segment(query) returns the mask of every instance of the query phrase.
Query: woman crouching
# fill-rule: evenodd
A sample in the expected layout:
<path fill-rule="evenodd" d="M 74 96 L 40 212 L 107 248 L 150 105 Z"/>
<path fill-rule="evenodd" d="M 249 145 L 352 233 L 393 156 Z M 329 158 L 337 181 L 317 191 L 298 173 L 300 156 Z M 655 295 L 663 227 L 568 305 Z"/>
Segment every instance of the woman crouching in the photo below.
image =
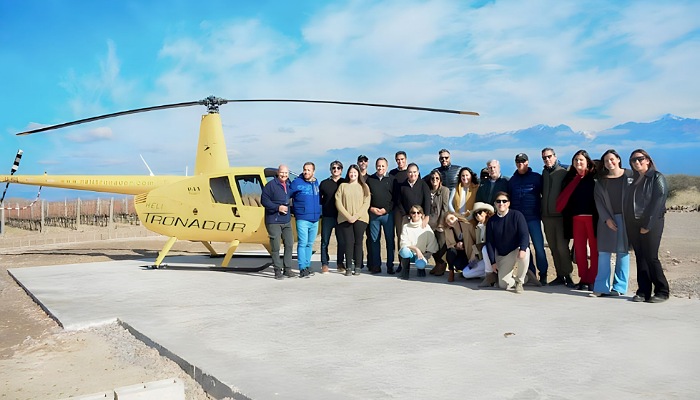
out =
<path fill-rule="evenodd" d="M 485 245 L 486 239 L 486 224 L 488 220 L 494 213 L 493 206 L 478 201 L 467 218 L 452 212 L 447 214 L 444 219 L 445 233 L 445 238 L 447 246 L 447 258 L 450 271 L 448 281 L 453 283 L 455 271 L 462 271 L 462 275 L 467 279 L 484 277 L 486 273 L 493 274 Z M 493 283 L 497 282 L 494 277 Z"/>
<path fill-rule="evenodd" d="M 401 236 L 399 255 L 400 261 L 400 270 L 401 274 L 400 278 L 408 281 L 409 277 L 410 263 L 413 262 L 417 269 L 419 277 L 426 277 L 425 267 L 432 253 L 438 252 L 438 244 L 434 234 L 429 225 L 422 227 L 422 220 L 424 212 L 421 206 L 417 205 L 413 205 L 409 211 L 410 221 L 403 225 Z"/>

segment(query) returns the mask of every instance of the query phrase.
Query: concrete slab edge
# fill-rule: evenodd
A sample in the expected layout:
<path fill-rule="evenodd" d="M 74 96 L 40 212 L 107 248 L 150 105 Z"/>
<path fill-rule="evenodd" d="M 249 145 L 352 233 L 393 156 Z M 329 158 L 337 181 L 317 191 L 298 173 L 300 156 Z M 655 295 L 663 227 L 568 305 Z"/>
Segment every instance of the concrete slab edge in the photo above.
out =
<path fill-rule="evenodd" d="M 50 311 L 28 288 L 24 286 L 18 278 L 12 273 L 11 269 L 7 269 L 7 272 L 10 276 L 27 294 L 44 312 L 58 324 L 61 328 L 65 329 L 65 328 L 61 321 L 54 315 Z"/>
<path fill-rule="evenodd" d="M 238 392 L 215 377 L 205 372 L 200 368 L 194 365 L 158 343 L 142 333 L 126 322 L 117 318 L 117 323 L 129 332 L 136 338 L 148 346 L 157 350 L 159 354 L 173 361 L 187 374 L 200 384 L 205 392 L 217 399 L 230 398 L 237 400 L 252 400 L 250 397 Z"/>
<path fill-rule="evenodd" d="M 229 386 L 225 384 L 215 377 L 204 372 L 196 366 L 188 362 L 174 353 L 148 337 L 127 323 L 118 318 L 102 321 L 96 323 L 83 326 L 71 326 L 67 329 L 61 321 L 14 275 L 10 269 L 6 270 L 10 276 L 40 308 L 64 330 L 79 330 L 110 323 L 117 323 L 132 334 L 136 338 L 148 346 L 157 350 L 160 354 L 176 363 L 181 369 L 195 380 L 210 395 L 218 399 L 227 398 L 231 398 L 237 400 L 252 400 L 251 398 L 235 391 Z"/>

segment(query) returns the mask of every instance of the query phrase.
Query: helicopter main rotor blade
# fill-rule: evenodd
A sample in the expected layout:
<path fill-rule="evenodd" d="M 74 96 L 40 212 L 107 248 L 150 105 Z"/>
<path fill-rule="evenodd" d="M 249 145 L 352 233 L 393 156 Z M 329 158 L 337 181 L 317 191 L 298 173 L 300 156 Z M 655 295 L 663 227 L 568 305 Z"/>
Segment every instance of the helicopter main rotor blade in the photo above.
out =
<path fill-rule="evenodd" d="M 386 104 L 353 102 L 337 101 L 315 100 L 285 99 L 254 99 L 250 100 L 223 100 L 228 103 L 245 102 L 282 102 L 305 103 L 330 104 L 365 106 L 389 108 L 437 112 L 457 114 L 479 116 L 479 113 L 470 111 L 464 111 L 445 109 L 410 106 Z"/>
<path fill-rule="evenodd" d="M 285 99 L 247 99 L 229 100 L 211 96 L 202 100 L 169 104 L 140 108 L 107 114 L 44 127 L 17 133 L 18 136 L 31 134 L 72 126 L 104 119 L 125 115 L 165 109 L 203 105 L 207 106 L 209 112 L 218 112 L 218 106 L 229 103 L 260 102 L 281 102 L 304 103 L 349 105 L 401 109 L 447 113 L 479 116 L 477 112 L 411 106 L 386 104 L 317 100 Z"/>
<path fill-rule="evenodd" d="M 18 136 L 25 135 L 72 126 L 94 121 L 120 116 L 125 115 L 164 109 L 185 107 L 203 104 L 201 101 L 195 101 L 193 102 L 188 102 L 169 104 L 142 108 L 123 111 L 77 120 L 65 123 L 53 125 L 17 133 Z"/>

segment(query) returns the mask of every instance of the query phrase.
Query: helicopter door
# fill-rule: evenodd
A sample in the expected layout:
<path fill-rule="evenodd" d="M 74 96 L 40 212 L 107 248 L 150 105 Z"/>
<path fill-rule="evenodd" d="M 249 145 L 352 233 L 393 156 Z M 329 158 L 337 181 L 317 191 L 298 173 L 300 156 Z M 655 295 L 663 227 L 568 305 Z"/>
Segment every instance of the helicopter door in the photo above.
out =
<path fill-rule="evenodd" d="M 245 211 L 247 215 L 251 215 L 256 220 L 258 225 L 263 222 L 264 214 L 264 208 L 261 202 L 262 188 L 263 190 L 264 184 L 260 175 L 250 174 L 252 175 L 236 175 L 234 179 L 236 184 L 236 194 L 240 200 L 240 208 Z"/>
<path fill-rule="evenodd" d="M 210 192 L 214 203 L 232 205 L 232 211 L 235 217 L 240 217 L 236 203 L 230 184 L 228 176 L 223 176 L 217 177 L 210 178 Z"/>

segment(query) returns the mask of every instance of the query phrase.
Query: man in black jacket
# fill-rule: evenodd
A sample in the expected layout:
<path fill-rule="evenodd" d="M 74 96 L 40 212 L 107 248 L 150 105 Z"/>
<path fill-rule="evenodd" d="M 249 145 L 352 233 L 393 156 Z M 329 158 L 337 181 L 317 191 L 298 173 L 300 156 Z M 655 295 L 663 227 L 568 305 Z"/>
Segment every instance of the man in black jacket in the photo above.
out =
<path fill-rule="evenodd" d="M 381 273 L 381 250 L 380 243 L 381 231 L 383 228 L 386 245 L 386 252 L 387 256 L 386 265 L 388 274 L 394 274 L 394 253 L 395 249 L 394 234 L 393 198 L 394 186 L 394 177 L 387 174 L 388 162 L 383 156 L 376 160 L 376 173 L 368 176 L 366 183 L 368 184 L 371 194 L 371 199 L 369 211 L 369 226 L 371 246 L 370 258 L 368 264 L 370 272 L 374 274 Z"/>
<path fill-rule="evenodd" d="M 336 160 L 330 163 L 330 168 L 331 176 L 321 182 L 319 188 L 321 206 L 322 204 L 321 249 L 322 274 L 328 272 L 329 257 L 328 250 L 331 234 L 336 227 L 337 223 L 338 212 L 335 203 L 335 194 L 339 186 L 343 181 L 342 174 L 343 166 L 340 161 Z M 342 243 L 342 237 L 335 229 L 335 235 L 338 249 L 336 262 L 338 273 L 345 273 L 344 258 L 344 246 Z"/>

